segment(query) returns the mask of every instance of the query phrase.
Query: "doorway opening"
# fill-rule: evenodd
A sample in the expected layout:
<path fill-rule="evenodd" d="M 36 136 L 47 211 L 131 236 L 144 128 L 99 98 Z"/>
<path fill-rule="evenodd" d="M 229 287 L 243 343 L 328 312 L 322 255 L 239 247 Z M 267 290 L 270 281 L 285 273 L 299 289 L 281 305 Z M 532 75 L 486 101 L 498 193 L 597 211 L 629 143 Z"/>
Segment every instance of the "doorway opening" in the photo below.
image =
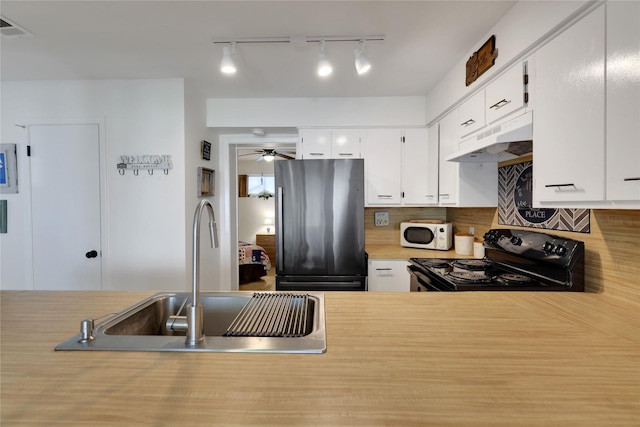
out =
<path fill-rule="evenodd" d="M 266 197 L 252 196 L 243 198 L 240 194 L 239 175 L 256 175 L 260 177 L 264 177 L 263 181 L 266 185 L 268 175 L 273 175 L 273 161 L 270 169 L 262 163 L 269 163 L 258 159 L 264 149 L 271 149 L 282 153 L 291 158 L 295 158 L 297 135 L 286 135 L 270 136 L 258 141 L 250 135 L 229 135 L 220 137 L 221 158 L 228 158 L 227 168 L 221 164 L 221 170 L 225 175 L 227 181 L 228 195 L 221 200 L 223 217 L 229 222 L 229 227 L 223 230 L 221 242 L 229 242 L 229 246 L 221 252 L 221 267 L 227 264 L 228 268 L 222 268 L 221 283 L 228 283 L 228 290 L 240 290 L 240 242 L 244 241 L 254 245 L 260 234 L 272 236 L 273 244 L 272 250 L 275 255 L 275 238 L 277 231 L 274 224 L 265 224 L 265 220 L 271 219 L 274 223 L 275 215 L 275 197 L 271 196 Z M 270 271 L 274 274 L 275 270 L 275 263 L 271 263 Z M 286 158 L 276 156 L 276 161 L 287 161 Z M 269 187 L 265 186 L 265 190 L 269 191 Z"/>

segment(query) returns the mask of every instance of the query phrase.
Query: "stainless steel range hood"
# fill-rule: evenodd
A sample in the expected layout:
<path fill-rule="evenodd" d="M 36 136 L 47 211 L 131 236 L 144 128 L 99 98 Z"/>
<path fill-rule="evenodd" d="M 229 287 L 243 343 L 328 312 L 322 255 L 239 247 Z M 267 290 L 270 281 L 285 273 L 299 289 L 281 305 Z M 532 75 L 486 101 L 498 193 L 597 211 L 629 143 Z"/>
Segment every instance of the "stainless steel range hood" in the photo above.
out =
<path fill-rule="evenodd" d="M 446 161 L 463 162 L 485 162 L 494 161 L 498 162 L 515 158 L 531 152 L 533 135 L 532 110 L 519 116 L 512 118 L 478 132 L 460 143 L 460 151 L 446 157 Z"/>

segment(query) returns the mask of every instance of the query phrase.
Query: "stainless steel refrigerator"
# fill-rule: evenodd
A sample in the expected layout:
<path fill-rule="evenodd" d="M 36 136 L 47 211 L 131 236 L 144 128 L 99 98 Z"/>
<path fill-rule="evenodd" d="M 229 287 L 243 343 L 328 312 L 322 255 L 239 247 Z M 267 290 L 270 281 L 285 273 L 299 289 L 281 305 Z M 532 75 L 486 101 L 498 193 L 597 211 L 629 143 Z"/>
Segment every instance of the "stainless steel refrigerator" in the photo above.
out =
<path fill-rule="evenodd" d="M 295 290 L 328 291 L 332 290 L 365 291 L 367 286 L 367 259 L 364 246 L 364 159 L 323 160 L 299 160 L 277 161 L 275 165 L 276 209 L 276 290 Z"/>

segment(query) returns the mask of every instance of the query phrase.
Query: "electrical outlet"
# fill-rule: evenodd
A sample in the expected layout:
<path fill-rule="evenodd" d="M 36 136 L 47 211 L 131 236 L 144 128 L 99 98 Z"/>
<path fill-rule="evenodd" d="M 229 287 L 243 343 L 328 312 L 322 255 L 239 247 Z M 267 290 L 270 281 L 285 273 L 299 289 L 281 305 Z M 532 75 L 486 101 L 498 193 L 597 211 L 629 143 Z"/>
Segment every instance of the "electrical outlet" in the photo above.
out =
<path fill-rule="evenodd" d="M 374 213 L 375 217 L 375 226 L 388 226 L 389 224 L 389 212 L 385 211 L 380 211 L 382 212 L 376 212 Z"/>

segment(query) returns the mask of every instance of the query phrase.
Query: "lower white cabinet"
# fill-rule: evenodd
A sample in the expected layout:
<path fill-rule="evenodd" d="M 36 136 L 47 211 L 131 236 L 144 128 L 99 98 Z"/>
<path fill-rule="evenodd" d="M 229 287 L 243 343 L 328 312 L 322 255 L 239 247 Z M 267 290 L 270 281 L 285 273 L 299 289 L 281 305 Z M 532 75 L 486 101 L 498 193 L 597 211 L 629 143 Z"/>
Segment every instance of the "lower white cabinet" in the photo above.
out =
<path fill-rule="evenodd" d="M 368 291 L 375 292 L 410 292 L 410 276 L 407 267 L 409 264 L 407 260 L 369 259 L 368 266 Z"/>

